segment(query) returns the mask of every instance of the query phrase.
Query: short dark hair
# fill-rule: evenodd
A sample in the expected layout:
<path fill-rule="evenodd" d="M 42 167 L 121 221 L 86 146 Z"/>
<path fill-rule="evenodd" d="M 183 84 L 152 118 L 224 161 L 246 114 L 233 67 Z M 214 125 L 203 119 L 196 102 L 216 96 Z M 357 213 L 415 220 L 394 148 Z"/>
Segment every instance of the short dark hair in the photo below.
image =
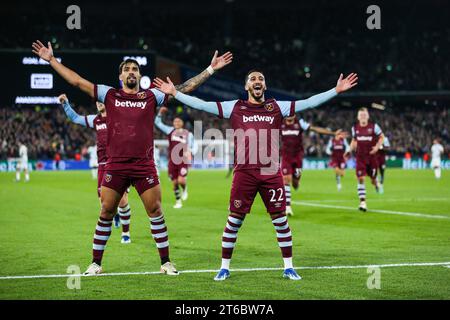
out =
<path fill-rule="evenodd" d="M 254 72 L 258 72 L 264 75 L 264 72 L 260 69 L 256 68 L 258 69 L 252 69 L 249 71 L 247 73 L 245 77 L 245 82 L 247 82 L 249 75 Z"/>
<path fill-rule="evenodd" d="M 137 65 L 139 72 L 141 71 L 140 68 L 140 66 L 137 60 L 129 58 L 120 63 L 119 68 L 119 75 L 121 74 L 124 66 L 129 63 L 133 63 L 133 64 Z"/>
<path fill-rule="evenodd" d="M 368 113 L 368 108 L 366 107 L 361 107 L 358 109 L 358 113 L 360 111 L 367 111 Z"/>

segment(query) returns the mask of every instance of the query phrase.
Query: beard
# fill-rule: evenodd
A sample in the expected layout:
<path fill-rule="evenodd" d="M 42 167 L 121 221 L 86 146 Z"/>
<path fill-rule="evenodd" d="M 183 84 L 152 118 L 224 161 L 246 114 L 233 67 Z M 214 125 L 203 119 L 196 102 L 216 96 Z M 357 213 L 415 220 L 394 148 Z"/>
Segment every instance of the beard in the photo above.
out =
<path fill-rule="evenodd" d="M 133 80 L 135 81 L 131 80 L 131 82 L 128 78 L 127 80 L 126 85 L 129 89 L 132 89 L 136 88 L 137 84 L 137 80 Z"/>
<path fill-rule="evenodd" d="M 254 99 L 258 101 L 262 100 L 264 96 L 264 91 L 262 90 L 258 90 L 260 91 L 255 92 L 255 90 L 250 90 L 249 92 L 250 94 L 253 98 Z"/>

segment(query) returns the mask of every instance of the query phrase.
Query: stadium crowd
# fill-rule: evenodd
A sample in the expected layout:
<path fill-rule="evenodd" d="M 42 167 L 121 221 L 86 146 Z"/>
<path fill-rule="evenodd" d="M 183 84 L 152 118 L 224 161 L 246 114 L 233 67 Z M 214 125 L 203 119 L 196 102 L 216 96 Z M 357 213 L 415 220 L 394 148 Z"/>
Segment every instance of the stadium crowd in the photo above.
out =
<path fill-rule="evenodd" d="M 253 67 L 261 67 L 265 72 L 270 86 L 292 92 L 312 92 L 315 88 L 334 83 L 339 73 L 358 72 L 360 80 L 358 90 L 370 91 L 397 90 L 440 90 L 450 87 L 450 61 L 446 57 L 450 56 L 450 38 L 449 13 L 445 10 L 439 10 L 439 0 L 410 4 L 406 17 L 398 19 L 403 9 L 387 3 L 382 6 L 382 30 L 369 30 L 366 26 L 367 13 L 364 6 L 342 6 L 336 3 L 331 11 L 329 2 L 315 1 L 313 5 L 307 3 L 285 4 L 278 2 L 276 6 L 264 5 L 250 5 L 247 11 L 241 2 L 239 9 L 233 6 L 232 1 L 224 1 L 206 9 L 204 5 L 193 2 L 183 6 L 180 2 L 169 7 L 165 4 L 135 0 L 131 2 L 138 8 L 127 22 L 123 24 L 123 16 L 113 12 L 121 12 L 120 4 L 108 3 L 109 12 L 104 12 L 102 4 L 80 4 L 83 14 L 81 30 L 70 31 L 64 28 L 67 16 L 56 9 L 37 13 L 41 7 L 35 4 L 29 14 L 22 14 L 19 20 L 11 15 L 0 16 L 2 21 L 8 28 L 10 36 L 0 38 L 0 46 L 4 48 L 21 48 L 30 50 L 30 39 L 50 40 L 56 50 L 73 49 L 106 49 L 151 50 L 160 55 L 194 66 L 202 66 L 210 57 L 214 49 L 234 52 L 234 64 L 220 73 L 235 79 L 242 79 L 245 72 Z M 434 19 L 421 19 L 427 10 L 431 11 Z"/>
<path fill-rule="evenodd" d="M 245 73 L 253 67 L 260 67 L 265 73 L 268 86 L 297 94 L 304 92 L 317 92 L 334 84 L 340 73 L 358 72 L 359 78 L 358 91 L 371 92 L 378 91 L 391 92 L 395 90 L 444 90 L 450 88 L 450 32 L 448 11 L 439 9 L 444 1 L 436 0 L 409 4 L 407 12 L 394 2 L 383 2 L 381 30 L 369 30 L 366 26 L 367 13 L 364 5 L 346 6 L 334 1 L 332 11 L 329 1 L 321 0 L 306 2 L 292 1 L 261 4 L 257 1 L 239 2 L 239 9 L 234 1 L 219 1 L 212 6 L 206 5 L 207 1 L 175 1 L 169 6 L 166 2 L 134 0 L 126 3 L 103 0 L 92 2 L 82 0 L 78 1 L 82 11 L 82 29 L 69 31 L 66 27 L 66 4 L 62 2 L 49 8 L 43 0 L 34 0 L 31 7 L 24 1 L 14 6 L 5 2 L 5 10 L 0 10 L 0 28 L 8 30 L 9 36 L 0 38 L 0 47 L 30 51 L 31 38 L 51 41 L 55 50 L 76 49 L 105 49 L 150 50 L 159 55 L 196 67 L 202 66 L 210 59 L 213 49 L 233 51 L 234 63 L 221 71 L 222 75 L 241 81 Z M 17 154 L 17 141 L 22 140 L 28 146 L 30 158 L 53 158 L 57 152 L 68 159 L 84 153 L 85 146 L 95 143 L 95 133 L 78 126 L 68 123 L 62 111 L 54 106 L 44 108 L 19 106 L 7 108 L 3 105 L 0 109 L 0 158 L 4 159 Z M 408 106 L 404 104 L 372 113 L 391 141 L 393 154 L 403 155 L 407 151 L 419 157 L 429 151 L 433 138 L 440 137 L 446 150 L 450 148 L 448 108 L 417 104 Z M 355 111 L 332 105 L 304 113 L 304 118 L 316 125 L 334 129 L 341 128 L 349 132 L 355 118 Z M 230 127 L 227 121 L 220 121 L 208 115 L 173 105 L 168 119 L 176 113 L 181 114 L 188 128 L 192 128 L 194 119 L 203 121 L 203 128 L 213 127 L 224 130 Z M 308 133 L 305 138 L 305 148 L 309 156 L 324 156 L 324 148 L 328 138 Z M 138 9 L 124 21 L 123 13 L 131 6 Z M 428 9 L 435 19 L 422 19 Z M 21 15 L 10 14 L 10 10 L 19 10 Z M 156 138 L 165 138 L 160 132 L 156 132 Z M 78 111 L 82 113 L 88 110 L 79 106 Z"/>
<path fill-rule="evenodd" d="M 62 157 L 72 159 L 86 155 L 86 147 L 95 144 L 95 132 L 69 122 L 61 108 L 54 106 L 44 107 L 23 107 L 0 108 L 0 159 L 4 160 L 9 157 L 17 157 L 18 149 L 17 142 L 20 141 L 27 145 L 30 159 L 53 159 L 58 152 Z M 402 156 L 408 151 L 413 156 L 422 156 L 430 151 L 433 138 L 440 137 L 447 154 L 450 149 L 449 116 L 450 108 L 430 106 L 423 107 L 400 106 L 395 108 L 395 112 L 389 108 L 384 111 L 371 110 L 371 118 L 378 123 L 389 138 L 392 146 L 389 154 Z M 320 108 L 304 112 L 301 116 L 314 125 L 329 128 L 333 130 L 340 128 L 349 132 L 355 121 L 356 109 L 330 105 Z M 203 129 L 216 128 L 222 130 L 225 138 L 225 130 L 231 127 L 228 120 L 221 120 L 214 116 L 172 103 L 168 113 L 164 118 L 165 123 L 170 124 L 175 115 L 180 117 L 184 120 L 186 129 L 193 130 L 195 120 L 201 120 Z M 329 137 L 318 135 L 312 132 L 307 132 L 304 136 L 304 143 L 306 154 L 311 157 L 326 157 L 325 148 Z M 76 110 L 81 114 L 87 114 L 95 112 L 93 108 L 86 108 L 76 105 Z M 165 135 L 155 128 L 155 139 L 166 139 Z"/>

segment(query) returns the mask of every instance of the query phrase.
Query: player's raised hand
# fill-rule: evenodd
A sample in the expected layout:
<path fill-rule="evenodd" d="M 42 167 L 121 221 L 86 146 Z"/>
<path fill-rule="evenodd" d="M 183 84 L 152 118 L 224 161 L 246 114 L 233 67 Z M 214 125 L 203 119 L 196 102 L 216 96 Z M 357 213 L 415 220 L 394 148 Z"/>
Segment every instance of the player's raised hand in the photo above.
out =
<path fill-rule="evenodd" d="M 48 47 L 45 47 L 43 43 L 41 41 L 37 40 L 35 41 L 37 42 L 33 42 L 32 47 L 33 48 L 32 52 L 34 53 L 44 60 L 48 62 L 50 61 L 53 56 L 53 50 L 50 42 L 48 42 Z"/>
<path fill-rule="evenodd" d="M 344 80 L 342 72 L 337 82 L 336 88 L 336 92 L 339 93 L 346 91 L 357 85 L 357 83 L 358 77 L 356 73 L 352 73 L 348 75 Z"/>
<path fill-rule="evenodd" d="M 171 78 L 167 77 L 167 82 L 166 82 L 159 78 L 155 78 L 153 82 L 156 88 L 166 94 L 171 94 L 169 95 L 175 96 L 177 91 L 174 85 L 170 79 Z"/>
<path fill-rule="evenodd" d="M 231 52 L 229 51 L 219 57 L 218 56 L 218 51 L 216 50 L 213 57 L 211 61 L 211 67 L 216 71 L 231 63 L 233 58 L 233 56 Z"/>
<path fill-rule="evenodd" d="M 61 104 L 62 104 L 67 101 L 68 101 L 68 99 L 66 95 L 67 94 L 62 94 L 58 96 L 58 99 Z"/>

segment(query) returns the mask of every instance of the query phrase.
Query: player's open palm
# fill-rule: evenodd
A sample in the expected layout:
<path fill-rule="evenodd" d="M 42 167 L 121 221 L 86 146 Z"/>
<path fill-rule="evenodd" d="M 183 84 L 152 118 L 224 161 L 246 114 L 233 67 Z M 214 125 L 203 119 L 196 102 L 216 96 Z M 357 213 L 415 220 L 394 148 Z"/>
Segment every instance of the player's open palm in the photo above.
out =
<path fill-rule="evenodd" d="M 176 88 L 168 76 L 167 78 L 167 82 L 166 82 L 159 78 L 155 78 L 154 80 L 154 84 L 156 88 L 166 94 L 171 94 L 169 95 L 175 96 L 176 92 Z"/>
<path fill-rule="evenodd" d="M 229 52 L 229 51 L 219 57 L 218 56 L 218 51 L 216 50 L 211 62 L 211 67 L 216 71 L 231 63 L 233 58 L 233 56 L 231 52 Z"/>
<path fill-rule="evenodd" d="M 48 47 L 44 47 L 46 46 L 41 42 L 42 41 L 36 40 L 36 42 L 33 42 L 32 47 L 33 48 L 32 52 L 39 56 L 41 58 L 48 62 L 53 56 L 53 50 L 50 42 L 48 42 Z"/>
<path fill-rule="evenodd" d="M 343 74 L 340 74 L 340 76 L 337 82 L 336 88 L 336 92 L 339 93 L 344 92 L 348 90 L 357 85 L 357 82 L 358 78 L 356 73 L 351 73 L 345 78 L 343 78 Z"/>

